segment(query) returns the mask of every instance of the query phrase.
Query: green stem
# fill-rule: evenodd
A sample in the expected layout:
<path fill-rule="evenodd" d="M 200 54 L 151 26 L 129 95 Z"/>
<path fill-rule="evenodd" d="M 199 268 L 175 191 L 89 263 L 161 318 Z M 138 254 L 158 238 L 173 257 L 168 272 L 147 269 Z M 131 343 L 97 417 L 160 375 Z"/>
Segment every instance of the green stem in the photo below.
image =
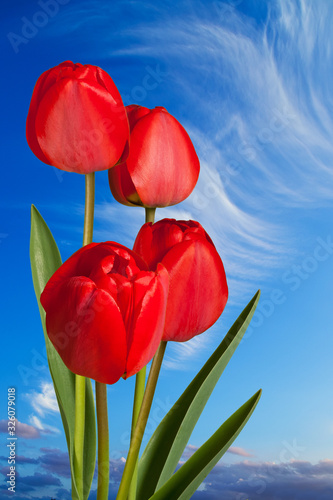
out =
<path fill-rule="evenodd" d="M 107 400 L 107 386 L 104 384 L 96 381 L 95 385 L 96 389 L 96 406 L 98 430 L 98 475 L 97 496 L 97 500 L 108 500 L 109 480 L 109 434 L 108 423 Z"/>
<path fill-rule="evenodd" d="M 146 372 L 146 367 L 144 367 L 136 376 L 135 393 L 134 397 L 133 414 L 132 421 L 131 440 L 133 439 L 134 431 L 137 423 L 138 417 L 142 403 L 145 388 Z M 128 500 L 136 500 L 137 481 L 138 473 L 138 461 L 137 459 L 134 470 L 129 491 Z"/>
<path fill-rule="evenodd" d="M 141 444 L 148 418 L 153 399 L 160 370 L 166 348 L 167 342 L 162 341 L 152 363 L 141 407 L 131 442 L 123 474 L 116 499 L 117 500 L 126 500 L 129 490 L 131 481 L 135 468 L 139 454 Z"/>
<path fill-rule="evenodd" d="M 132 419 L 131 440 L 132 440 L 143 398 L 144 394 L 145 387 L 146 373 L 146 367 L 144 367 L 136 376 L 135 392 L 134 396 L 133 413 Z M 136 500 L 137 481 L 138 471 L 138 460 L 137 458 L 133 474 L 127 500 Z M 150 222 L 154 223 L 155 215 L 156 208 L 151 208 L 145 207 L 145 223 Z"/>
<path fill-rule="evenodd" d="M 74 473 L 79 499 L 83 498 L 83 468 L 84 446 L 85 422 L 85 390 L 86 384 L 85 377 L 79 375 L 75 375 L 75 417 L 74 440 Z M 84 246 L 92 242 L 94 213 L 94 173 L 85 175 L 85 211 L 83 237 L 83 246 Z"/>
<path fill-rule="evenodd" d="M 84 246 L 92 242 L 93 236 L 94 209 L 94 203 L 95 181 L 95 176 L 94 172 L 85 175 L 85 206 L 84 225 L 83 242 L 83 246 Z"/>
<path fill-rule="evenodd" d="M 145 222 L 152 222 L 154 224 L 156 208 L 151 208 L 145 207 Z"/>
<path fill-rule="evenodd" d="M 75 377 L 75 417 L 74 440 L 74 473 L 79 499 L 83 498 L 83 466 L 84 444 L 85 420 L 85 377 L 77 375 Z"/>

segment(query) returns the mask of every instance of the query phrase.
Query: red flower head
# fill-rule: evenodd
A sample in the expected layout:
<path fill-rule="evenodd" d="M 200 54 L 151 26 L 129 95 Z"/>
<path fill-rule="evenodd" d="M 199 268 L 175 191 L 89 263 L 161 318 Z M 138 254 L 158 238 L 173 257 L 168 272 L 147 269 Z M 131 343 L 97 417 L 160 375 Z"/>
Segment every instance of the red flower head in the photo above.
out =
<path fill-rule="evenodd" d="M 126 205 L 139 205 L 147 207 L 162 207 L 176 204 L 188 197 L 194 188 L 198 179 L 200 167 L 199 161 L 193 145 L 187 133 L 180 123 L 161 106 L 151 110 L 137 105 L 126 106 L 131 132 L 129 154 L 126 161 L 109 170 L 109 180 L 112 193 L 117 201 Z"/>
<path fill-rule="evenodd" d="M 63 170 L 85 174 L 96 171 L 108 169 L 115 165 L 120 158 L 129 138 L 129 127 L 125 108 L 118 90 L 110 76 L 97 66 L 77 64 L 67 61 L 43 73 L 39 78 L 34 89 L 28 114 L 26 128 L 27 141 L 34 154 L 42 161 Z"/>
<path fill-rule="evenodd" d="M 133 250 L 139 254 L 147 263 L 151 270 L 156 269 L 161 262 L 168 270 L 170 277 L 170 283 L 163 340 L 186 341 L 208 329 L 219 317 L 223 311 L 228 297 L 228 290 L 223 263 L 210 238 L 199 223 L 194 221 L 176 221 L 172 219 L 164 219 L 154 224 L 148 223 L 142 226 L 135 241 Z"/>
<path fill-rule="evenodd" d="M 111 242 L 104 243 L 92 243 L 84 247 L 71 256 L 55 273 L 48 282 L 41 296 L 41 303 L 46 312 L 46 325 L 48 336 L 67 367 L 75 373 L 109 384 L 115 383 L 121 376 L 128 377 L 140 371 L 153 357 L 160 343 L 163 331 L 169 280 L 167 272 L 163 265 L 157 266 L 156 272 L 148 271 L 145 263 L 134 252 L 119 244 Z"/>

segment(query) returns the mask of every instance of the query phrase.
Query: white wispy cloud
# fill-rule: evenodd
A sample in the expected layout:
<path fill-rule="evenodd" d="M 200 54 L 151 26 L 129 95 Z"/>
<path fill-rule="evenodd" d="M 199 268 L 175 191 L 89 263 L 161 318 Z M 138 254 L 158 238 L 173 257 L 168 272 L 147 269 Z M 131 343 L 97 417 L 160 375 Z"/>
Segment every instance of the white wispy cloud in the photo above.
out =
<path fill-rule="evenodd" d="M 94 231 L 94 241 L 115 241 L 131 248 L 134 243 L 135 237 L 144 222 L 144 208 L 129 207 L 116 203 L 102 202 L 104 203 L 97 203 L 95 209 L 95 215 L 96 223 Z"/>
<path fill-rule="evenodd" d="M 159 211 L 164 217 L 193 218 L 200 221 L 211 235 L 226 264 L 232 300 L 236 300 L 240 293 L 252 291 L 257 283 L 269 279 L 296 251 L 298 243 L 293 234 L 291 219 L 293 209 L 320 205 L 330 202 L 333 193 L 332 142 L 333 123 L 330 108 L 332 102 L 325 78 L 332 74 L 331 48 L 333 39 L 330 29 L 333 11 L 328 3 L 321 2 L 321 7 L 302 1 L 293 3 L 286 0 L 282 0 L 268 7 L 268 13 L 260 23 L 233 7 L 221 2 L 207 4 L 196 2 L 196 9 L 182 17 L 166 9 L 159 22 L 140 23 L 121 33 L 130 40 L 126 46 L 112 52 L 114 57 L 149 56 L 163 63 L 167 69 L 170 92 L 174 94 L 175 109 L 170 109 L 186 127 L 197 149 L 201 162 L 200 179 L 192 195 L 179 206 Z M 132 211 L 130 215 L 137 228 L 143 219 Z M 177 108 L 180 98 L 183 103 L 181 113 Z M 153 8 L 148 2 L 146 9 Z M 112 204 L 112 211 L 117 212 Z"/>
<path fill-rule="evenodd" d="M 51 382 L 43 381 L 40 385 L 40 391 L 38 392 L 33 390 L 28 393 L 24 394 L 24 398 L 27 400 L 38 415 L 33 413 L 29 415 L 29 422 L 36 432 L 44 434 L 56 434 L 61 433 L 59 429 L 49 424 L 44 421 L 47 416 L 57 414 L 59 413 L 59 409 L 53 385 Z"/>
<path fill-rule="evenodd" d="M 199 357 L 203 349 L 207 349 L 211 343 L 211 338 L 208 338 L 203 335 L 199 335 L 186 342 L 169 342 L 167 351 L 163 363 L 163 367 L 167 369 L 184 371 L 188 369 L 188 363 L 187 363 L 189 359 L 193 360 L 198 357 Z"/>
<path fill-rule="evenodd" d="M 43 422 L 36 415 L 32 414 L 29 418 L 30 423 L 42 433 L 47 434 L 59 434 L 61 431 L 57 428 L 53 426 L 46 424 Z"/>
<path fill-rule="evenodd" d="M 181 96 L 185 105 L 182 118 L 203 160 L 201 178 L 208 177 L 214 180 L 215 189 L 210 195 L 206 182 L 199 182 L 196 191 L 196 198 L 206 200 L 205 213 L 201 217 L 208 220 L 217 213 L 230 237 L 235 233 L 246 242 L 251 233 L 258 247 L 266 240 L 279 252 L 281 236 L 286 240 L 285 228 L 270 222 L 275 211 L 282 207 L 303 206 L 308 203 L 319 204 L 332 195 L 333 187 L 332 152 L 332 119 L 327 107 L 331 102 L 326 85 L 319 82 L 333 68 L 329 57 L 332 38 L 330 32 L 332 10 L 327 3 L 321 3 L 321 9 L 307 2 L 293 3 L 281 0 L 273 12 L 269 12 L 264 25 L 259 25 L 236 9 L 230 9 L 224 18 L 218 1 L 204 6 L 197 1 L 197 13 L 181 18 L 171 14 L 163 17 L 163 27 L 158 23 L 142 24 L 136 28 L 131 27 L 131 35 L 141 42 L 119 50 L 118 54 L 123 56 L 148 54 L 161 60 L 170 68 L 169 78 L 174 88 L 175 100 Z M 184 210 L 192 212 L 189 200 L 184 205 Z"/>
<path fill-rule="evenodd" d="M 51 413 L 58 413 L 59 411 L 58 405 L 52 382 L 42 382 L 40 386 L 40 392 L 32 391 L 25 395 L 26 398 L 37 413 L 42 418 Z"/>

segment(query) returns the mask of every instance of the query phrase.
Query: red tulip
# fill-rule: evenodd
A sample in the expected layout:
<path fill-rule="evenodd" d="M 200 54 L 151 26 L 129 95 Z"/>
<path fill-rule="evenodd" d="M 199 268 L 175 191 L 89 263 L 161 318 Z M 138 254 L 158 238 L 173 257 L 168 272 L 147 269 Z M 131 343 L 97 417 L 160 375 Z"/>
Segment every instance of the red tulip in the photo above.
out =
<path fill-rule="evenodd" d="M 41 296 L 41 303 L 46 312 L 46 325 L 48 336 L 67 367 L 76 374 L 83 375 L 103 383 L 113 384 L 122 376 L 126 378 L 140 371 L 153 357 L 160 343 L 163 331 L 169 280 L 167 272 L 163 265 L 157 266 L 156 272 L 148 271 L 147 266 L 134 252 L 119 244 L 111 242 L 104 243 L 92 243 L 82 248 L 69 258 L 55 273 L 48 282 Z"/>
<path fill-rule="evenodd" d="M 126 161 L 109 170 L 109 180 L 112 193 L 117 201 L 126 205 L 139 205 L 147 207 L 162 207 L 176 204 L 188 197 L 194 188 L 198 179 L 200 167 L 199 161 L 193 145 L 187 133 L 180 123 L 162 107 L 157 107 L 152 110 L 140 106 L 132 105 L 126 107 L 131 130 L 129 154 Z"/>
<path fill-rule="evenodd" d="M 28 114 L 26 128 L 27 141 L 34 154 L 43 162 L 63 170 L 85 174 L 96 171 L 109 169 L 117 163 L 123 152 L 129 137 L 129 126 L 124 105 L 118 90 L 110 76 L 98 66 L 75 64 L 70 61 L 66 61 L 43 73 L 39 78 L 34 89 Z"/>
<path fill-rule="evenodd" d="M 170 283 L 163 340 L 186 341 L 208 329 L 219 317 L 223 311 L 228 297 L 228 290 L 225 273 L 222 261 L 211 239 L 198 222 L 192 221 L 176 221 L 172 219 L 164 219 L 154 224 L 148 223 L 142 226 L 135 241 L 133 250 L 145 260 L 151 270 L 155 270 L 161 262 L 169 272 Z"/>

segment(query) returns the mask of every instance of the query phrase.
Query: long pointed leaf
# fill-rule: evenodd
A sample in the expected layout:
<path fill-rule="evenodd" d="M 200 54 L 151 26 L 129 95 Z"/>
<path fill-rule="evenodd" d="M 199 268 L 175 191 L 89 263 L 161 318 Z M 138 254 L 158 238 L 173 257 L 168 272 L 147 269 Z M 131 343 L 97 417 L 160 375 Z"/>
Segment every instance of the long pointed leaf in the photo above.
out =
<path fill-rule="evenodd" d="M 31 216 L 30 259 L 34 288 L 37 300 L 43 328 L 49 366 L 62 419 L 66 437 L 72 471 L 73 471 L 74 426 L 75 416 L 75 376 L 64 364 L 47 335 L 45 325 L 45 312 L 40 303 L 40 295 L 49 279 L 62 263 L 60 253 L 53 237 L 47 225 L 36 208 L 32 205 Z M 84 487 L 83 500 L 88 500 L 96 462 L 96 434 L 95 409 L 91 381 L 86 378 L 86 404 L 85 437 L 84 476 Z M 80 500 L 78 494 L 75 482 L 75 478 L 72 472 L 72 498 Z"/>
<path fill-rule="evenodd" d="M 220 427 L 187 461 L 149 500 L 189 500 L 209 473 L 221 458 L 244 427 L 254 410 L 261 396 L 261 390 L 260 390 L 224 422 Z"/>
<path fill-rule="evenodd" d="M 138 490 L 137 499 L 146 500 L 171 477 L 176 467 L 197 422 L 217 382 L 240 342 L 250 322 L 260 297 L 260 291 L 258 291 L 232 326 L 222 342 L 184 392 L 159 425 L 145 448 L 139 464 Z"/>

